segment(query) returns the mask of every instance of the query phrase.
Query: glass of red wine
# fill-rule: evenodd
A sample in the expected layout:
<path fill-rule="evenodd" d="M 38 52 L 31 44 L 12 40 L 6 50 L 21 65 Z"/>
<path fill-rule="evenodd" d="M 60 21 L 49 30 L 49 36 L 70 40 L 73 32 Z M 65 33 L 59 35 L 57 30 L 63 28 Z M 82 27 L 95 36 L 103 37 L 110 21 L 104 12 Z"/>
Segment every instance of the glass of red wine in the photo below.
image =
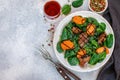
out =
<path fill-rule="evenodd" d="M 49 1 L 45 2 L 44 7 L 44 13 L 45 17 L 44 15 L 45 19 L 47 19 L 49 21 L 56 21 L 56 19 L 60 16 L 61 12 L 61 7 L 59 3 L 57 1 L 53 0 L 47 0 Z"/>

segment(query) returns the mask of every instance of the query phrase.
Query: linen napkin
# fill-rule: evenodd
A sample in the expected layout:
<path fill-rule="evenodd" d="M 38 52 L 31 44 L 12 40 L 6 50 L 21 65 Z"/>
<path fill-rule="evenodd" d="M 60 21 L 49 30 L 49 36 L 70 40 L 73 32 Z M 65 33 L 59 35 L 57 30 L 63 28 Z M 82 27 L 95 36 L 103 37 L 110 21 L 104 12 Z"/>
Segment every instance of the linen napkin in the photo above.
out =
<path fill-rule="evenodd" d="M 105 12 L 103 16 L 108 20 L 112 27 L 115 35 L 115 46 L 113 54 L 109 61 L 107 63 L 102 69 L 99 74 L 97 78 L 97 80 L 120 80 L 120 0 L 108 0 L 109 6 L 108 5 L 108 10 Z"/>

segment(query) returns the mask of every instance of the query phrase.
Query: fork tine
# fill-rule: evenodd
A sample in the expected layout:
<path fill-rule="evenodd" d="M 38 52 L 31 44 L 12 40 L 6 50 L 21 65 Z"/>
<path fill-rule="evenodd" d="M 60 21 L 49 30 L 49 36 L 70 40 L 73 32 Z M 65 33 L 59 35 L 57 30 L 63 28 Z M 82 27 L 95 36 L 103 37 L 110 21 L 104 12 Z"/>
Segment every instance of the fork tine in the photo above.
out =
<path fill-rule="evenodd" d="M 40 45 L 38 49 L 38 47 L 36 47 L 37 51 L 42 52 L 40 53 L 45 54 L 45 52 Z"/>
<path fill-rule="evenodd" d="M 51 57 L 48 51 L 44 48 L 43 44 L 41 45 L 40 45 L 38 50 L 43 53 L 41 54 L 46 58 L 52 59 L 51 58 Z"/>
<path fill-rule="evenodd" d="M 48 55 L 43 51 L 44 50 L 40 48 L 39 50 L 44 58 L 47 59 L 48 57 Z"/>
<path fill-rule="evenodd" d="M 37 47 L 35 48 L 39 49 L 37 50 L 43 53 L 45 53 L 45 52 L 42 48 L 40 44 L 39 48 Z"/>
<path fill-rule="evenodd" d="M 41 52 L 41 55 L 46 59 L 52 59 L 52 58 L 47 50 L 45 49 L 43 44 L 40 44 L 37 48 L 36 46 L 37 51 Z"/>
<path fill-rule="evenodd" d="M 50 53 L 44 48 L 43 43 L 40 47 L 46 54 L 49 58 L 51 58 Z"/>

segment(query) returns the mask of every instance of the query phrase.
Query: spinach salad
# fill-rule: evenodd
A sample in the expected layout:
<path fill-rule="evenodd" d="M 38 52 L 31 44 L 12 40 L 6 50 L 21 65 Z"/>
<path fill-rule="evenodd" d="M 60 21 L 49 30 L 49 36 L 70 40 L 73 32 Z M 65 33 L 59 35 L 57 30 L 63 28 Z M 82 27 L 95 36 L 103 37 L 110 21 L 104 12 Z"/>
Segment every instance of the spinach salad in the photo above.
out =
<path fill-rule="evenodd" d="M 106 31 L 106 24 L 103 22 L 98 22 L 97 19 L 96 19 L 92 17 L 83 17 L 79 15 L 80 16 L 76 16 L 72 17 L 71 21 L 63 28 L 62 33 L 60 37 L 60 39 L 58 43 L 57 42 L 57 47 L 56 47 L 58 52 L 64 54 L 64 58 L 67 59 L 68 63 L 72 66 L 81 65 L 79 66 L 83 67 L 87 64 L 94 65 L 103 61 L 106 57 L 106 55 L 110 53 L 109 50 L 109 48 L 111 48 L 113 44 L 113 34 L 106 34 L 105 29 Z"/>

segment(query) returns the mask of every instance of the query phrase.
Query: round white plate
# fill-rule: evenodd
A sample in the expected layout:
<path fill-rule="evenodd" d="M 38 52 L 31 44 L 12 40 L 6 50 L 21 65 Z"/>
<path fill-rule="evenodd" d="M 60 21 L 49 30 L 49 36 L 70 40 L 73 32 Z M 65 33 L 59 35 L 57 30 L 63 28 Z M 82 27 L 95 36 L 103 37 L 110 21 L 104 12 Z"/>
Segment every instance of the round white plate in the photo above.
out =
<path fill-rule="evenodd" d="M 106 25 L 106 33 L 109 34 L 109 33 L 113 34 L 114 37 L 114 35 L 113 31 L 109 23 L 100 15 L 93 12 L 87 11 L 79 11 L 74 13 L 73 13 L 64 18 L 59 24 L 56 29 L 54 36 L 53 45 L 55 54 L 60 62 L 67 68 L 75 71 L 82 72 L 88 72 L 99 69 L 100 68 L 108 61 L 112 54 L 114 47 L 115 41 L 115 37 L 114 40 L 112 48 L 108 49 L 110 50 L 110 52 L 106 57 L 101 63 L 97 63 L 97 64 L 93 66 L 89 66 L 84 68 L 82 68 L 78 65 L 79 66 L 71 66 L 68 62 L 64 57 L 64 53 L 59 53 L 56 48 L 57 44 L 59 40 L 63 29 L 68 22 L 70 22 L 70 20 L 71 20 L 73 16 L 80 15 L 84 17 L 92 17 L 98 20 L 98 22 L 104 22 Z"/>

